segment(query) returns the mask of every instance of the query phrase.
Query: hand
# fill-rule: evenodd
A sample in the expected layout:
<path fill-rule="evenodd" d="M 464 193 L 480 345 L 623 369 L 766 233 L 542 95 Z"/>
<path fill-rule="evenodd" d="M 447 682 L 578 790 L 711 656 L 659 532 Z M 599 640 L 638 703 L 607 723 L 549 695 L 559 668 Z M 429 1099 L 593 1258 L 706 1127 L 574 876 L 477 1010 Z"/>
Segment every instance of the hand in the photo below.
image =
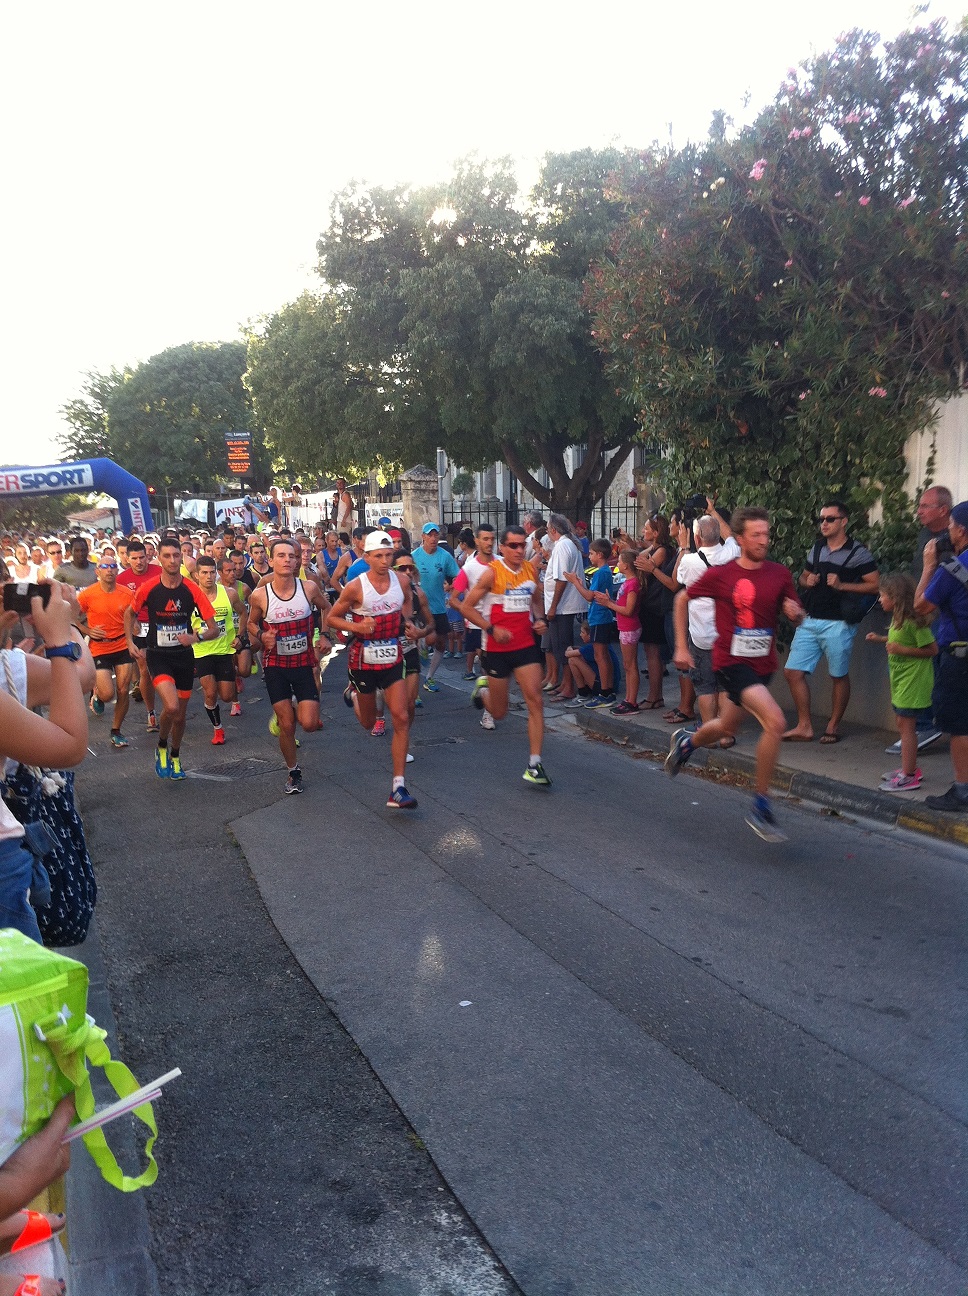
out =
<path fill-rule="evenodd" d="M 491 633 L 491 637 L 498 643 L 506 643 L 510 641 L 512 637 L 512 633 L 507 627 L 498 625 L 493 627 Z"/>
<path fill-rule="evenodd" d="M 88 626 L 86 633 L 89 639 L 92 639 L 98 641 L 107 639 L 107 635 L 103 628 Z"/>
<path fill-rule="evenodd" d="M 783 615 L 793 622 L 799 622 L 806 616 L 805 610 L 799 602 L 787 596 L 783 601 L 781 608 Z"/>
<path fill-rule="evenodd" d="M 146 656 L 145 649 L 132 643 L 129 647 L 129 651 L 133 658 L 138 661 L 144 660 Z"/>
<path fill-rule="evenodd" d="M 70 1162 L 70 1146 L 63 1144 L 63 1138 L 76 1115 L 73 1097 L 66 1097 L 59 1102 L 46 1125 L 17 1149 L 0 1168 L 0 1207 L 4 1216 L 22 1208 L 45 1188 L 67 1172 Z"/>
<path fill-rule="evenodd" d="M 533 623 L 533 629 L 537 630 L 540 635 L 547 631 L 548 627 L 547 621 L 542 617 L 537 617 Z"/>
<path fill-rule="evenodd" d="M 643 551 L 635 559 L 635 566 L 637 570 L 645 572 L 653 572 L 655 566 L 654 562 L 649 554 Z"/>
<path fill-rule="evenodd" d="M 866 636 L 866 641 L 873 643 L 887 643 L 887 637 L 870 631 Z"/>
<path fill-rule="evenodd" d="M 837 590 L 841 588 L 842 582 L 839 576 L 833 572 L 827 572 L 826 583 L 829 589 Z"/>
<path fill-rule="evenodd" d="M 72 623 L 74 619 L 71 599 L 61 591 L 70 589 L 61 582 L 42 582 L 50 585 L 51 592 L 47 608 L 43 607 L 40 596 L 34 596 L 31 600 L 31 618 L 34 626 L 45 642 L 55 645 L 72 641 Z"/>
<path fill-rule="evenodd" d="M 808 588 L 814 588 L 819 582 L 820 578 L 819 573 L 813 572 L 806 572 L 802 578 L 801 583 L 804 586 Z"/>
<path fill-rule="evenodd" d="M 691 670 L 695 668 L 695 663 L 692 655 L 687 649 L 677 650 L 673 657 L 673 662 L 676 668 L 682 671 Z"/>
<path fill-rule="evenodd" d="M 924 547 L 923 554 L 923 574 L 928 575 L 932 575 L 939 565 L 939 558 L 938 547 L 939 539 L 930 540 Z"/>
<path fill-rule="evenodd" d="M 610 602 L 609 596 L 603 591 L 594 592 L 593 598 L 596 603 L 601 606 L 607 606 Z"/>
<path fill-rule="evenodd" d="M 261 629 L 260 638 L 263 648 L 270 652 L 274 649 L 276 641 L 276 632 L 274 628 L 266 626 Z"/>
<path fill-rule="evenodd" d="M 904 651 L 904 646 L 895 642 L 889 641 L 885 638 L 884 641 L 886 645 L 886 652 L 890 655 L 906 655 Z"/>

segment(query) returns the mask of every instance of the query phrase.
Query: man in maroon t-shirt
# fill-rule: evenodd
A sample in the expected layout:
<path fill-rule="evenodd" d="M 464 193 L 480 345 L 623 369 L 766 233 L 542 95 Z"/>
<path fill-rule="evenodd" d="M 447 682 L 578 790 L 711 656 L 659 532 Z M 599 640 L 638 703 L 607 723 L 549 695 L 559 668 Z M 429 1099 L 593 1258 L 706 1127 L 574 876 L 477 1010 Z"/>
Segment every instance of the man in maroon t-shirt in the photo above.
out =
<path fill-rule="evenodd" d="M 797 623 L 806 615 L 788 568 L 765 559 L 769 548 L 769 516 L 765 508 L 738 508 L 730 522 L 742 554 L 730 563 L 712 567 L 697 581 L 675 596 L 674 613 L 676 635 L 675 666 L 682 671 L 695 667 L 687 645 L 688 599 L 703 597 L 714 599 L 717 637 L 712 647 L 712 663 L 718 685 L 727 698 L 716 718 L 703 724 L 693 735 L 683 729 L 674 733 L 664 768 L 674 778 L 696 747 L 705 747 L 735 735 L 745 709 L 757 719 L 763 731 L 758 745 L 754 801 L 746 822 L 766 841 L 783 841 L 786 837 L 777 829 L 768 793 L 787 720 L 769 691 L 769 683 L 778 665 L 775 634 L 779 613 Z"/>
<path fill-rule="evenodd" d="M 127 546 L 129 567 L 118 572 L 116 584 L 126 586 L 134 593 L 143 583 L 158 580 L 161 574 L 161 568 L 156 564 L 149 564 L 146 550 L 143 542 L 137 539 L 131 539 Z M 139 689 L 147 711 L 147 733 L 158 732 L 158 726 L 155 710 L 154 687 L 147 669 L 146 660 L 142 659 L 136 663 L 140 671 Z M 139 616 L 140 628 L 139 635 L 142 639 L 147 633 L 148 625 L 147 612 L 143 611 Z"/>

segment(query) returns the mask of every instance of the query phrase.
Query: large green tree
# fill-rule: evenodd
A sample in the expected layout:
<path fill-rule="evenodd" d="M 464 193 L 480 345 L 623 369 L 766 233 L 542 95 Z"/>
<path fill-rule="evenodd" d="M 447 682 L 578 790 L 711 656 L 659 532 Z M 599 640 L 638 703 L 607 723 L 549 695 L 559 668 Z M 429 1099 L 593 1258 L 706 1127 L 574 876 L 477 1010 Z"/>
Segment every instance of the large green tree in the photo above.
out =
<path fill-rule="evenodd" d="M 533 192 L 522 196 L 509 164 L 463 163 L 446 184 L 425 189 L 351 189 L 338 196 L 319 246 L 319 271 L 329 289 L 320 299 L 302 299 L 268 319 L 250 342 L 249 386 L 275 445 L 304 470 L 407 464 L 432 458 L 436 445 L 465 467 L 476 468 L 501 458 L 538 499 L 573 516 L 587 516 L 629 454 L 638 430 L 630 405 L 618 394 L 592 338 L 583 293 L 591 261 L 602 254 L 622 212 L 603 192 L 618 153 L 586 151 L 548 157 Z M 574 468 L 565 452 L 581 446 L 580 462 Z M 535 474 L 543 467 L 550 485 Z"/>
<path fill-rule="evenodd" d="M 671 492 L 719 486 L 732 500 L 760 500 L 773 508 L 783 554 L 799 561 L 817 505 L 825 494 L 841 493 L 859 514 L 880 503 L 879 544 L 884 554 L 900 554 L 910 541 L 910 508 L 904 492 L 904 443 L 911 432 L 932 422 L 935 399 L 960 389 L 965 379 L 968 254 L 965 243 L 964 202 L 968 172 L 965 26 L 952 33 L 937 22 L 884 44 L 873 33 L 851 32 L 832 51 L 791 71 L 773 103 L 736 139 L 713 138 L 704 146 L 627 156 L 614 194 L 627 204 L 627 220 L 589 288 L 598 340 L 613 358 L 614 371 L 640 410 L 649 435 L 667 447 L 662 469 Z"/>
<path fill-rule="evenodd" d="M 132 369 L 90 375 L 81 396 L 62 410 L 72 428 L 61 441 L 65 454 L 75 458 L 99 454 L 110 458 L 161 492 L 166 489 L 208 492 L 229 479 L 224 433 L 244 430 L 252 433 L 252 470 L 246 481 L 255 488 L 264 489 L 272 479 L 271 457 L 242 377 L 247 365 L 245 344 L 240 341 L 211 344 L 188 343 L 165 350 Z"/>

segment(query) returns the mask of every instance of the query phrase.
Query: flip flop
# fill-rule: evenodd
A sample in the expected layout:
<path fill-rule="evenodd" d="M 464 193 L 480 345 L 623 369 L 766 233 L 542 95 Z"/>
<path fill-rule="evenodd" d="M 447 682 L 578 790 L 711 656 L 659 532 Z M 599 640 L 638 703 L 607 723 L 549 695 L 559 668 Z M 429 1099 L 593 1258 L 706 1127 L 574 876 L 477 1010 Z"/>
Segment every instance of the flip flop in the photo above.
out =
<path fill-rule="evenodd" d="M 832 745 L 840 742 L 842 737 L 838 734 L 825 733 L 820 737 L 819 741 L 821 745 Z"/>
<path fill-rule="evenodd" d="M 792 734 L 782 736 L 782 742 L 796 742 L 805 743 L 813 741 L 813 736 L 807 736 Z"/>
<path fill-rule="evenodd" d="M 8 1247 L 0 1242 L 0 1255 L 13 1254 L 27 1248 L 47 1241 L 63 1230 L 67 1219 L 63 1214 L 48 1215 L 32 1210 L 23 1210 L 15 1214 L 12 1219 L 22 1216 L 25 1222 L 21 1231 L 12 1241 Z"/>
<path fill-rule="evenodd" d="M 684 712 L 680 708 L 676 708 L 665 714 L 663 718 L 665 722 L 672 724 L 692 723 L 695 719 L 695 714 L 691 715 Z"/>

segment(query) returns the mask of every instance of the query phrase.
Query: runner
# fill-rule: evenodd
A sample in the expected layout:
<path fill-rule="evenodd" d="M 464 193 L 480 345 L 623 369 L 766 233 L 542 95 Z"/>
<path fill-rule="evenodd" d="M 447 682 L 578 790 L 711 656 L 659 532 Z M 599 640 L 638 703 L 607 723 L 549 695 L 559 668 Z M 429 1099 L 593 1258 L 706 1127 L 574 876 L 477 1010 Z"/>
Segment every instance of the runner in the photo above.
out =
<path fill-rule="evenodd" d="M 125 611 L 133 602 L 133 592 L 128 588 L 117 584 L 118 566 L 113 560 L 103 556 L 96 564 L 97 583 L 79 591 L 77 598 L 84 617 L 79 626 L 92 642 L 94 648 L 95 688 L 91 700 L 91 709 L 97 715 L 102 715 L 106 704 L 114 698 L 115 702 L 110 737 L 111 747 L 126 748 L 129 744 L 120 731 L 128 710 L 132 665 L 125 632 Z"/>
<path fill-rule="evenodd" d="M 393 572 L 405 574 L 411 582 L 413 614 L 412 619 L 405 622 L 403 649 L 404 679 L 411 727 L 418 703 L 421 667 L 419 651 L 419 640 L 431 632 L 433 617 L 426 598 L 419 584 L 419 576 L 410 553 L 396 551 L 393 562 Z M 410 763 L 415 759 L 409 749 L 405 762 Z M 382 722 L 378 718 L 373 733 Z"/>
<path fill-rule="evenodd" d="M 227 588 L 234 588 L 248 616 L 248 600 L 252 587 L 245 578 L 247 574 L 244 552 L 238 549 L 232 549 L 227 554 L 221 565 L 220 580 Z M 239 640 L 238 650 L 236 654 L 236 687 L 238 696 L 243 691 L 245 679 L 255 672 L 252 651 L 249 644 L 248 636 L 240 627 L 237 614 L 235 619 Z M 242 709 L 237 696 L 230 713 L 233 717 L 242 715 Z M 226 565 L 229 560 L 232 564 L 231 571 Z"/>
<path fill-rule="evenodd" d="M 471 586 L 476 584 L 484 568 L 492 565 L 496 560 L 494 549 L 496 537 L 494 527 L 487 522 L 478 526 L 474 538 L 475 552 L 467 557 L 458 576 L 454 578 L 449 605 L 463 612 L 463 601 Z M 482 631 L 465 617 L 464 651 L 466 669 L 463 677 L 466 681 L 475 678 L 475 659 L 479 657 L 482 645 Z M 485 708 L 480 721 L 481 727 L 488 731 L 495 731 L 495 722 L 489 711 Z"/>
<path fill-rule="evenodd" d="M 166 537 L 157 543 L 161 570 L 157 581 L 141 584 L 125 613 L 125 627 L 129 651 L 135 660 L 145 659 L 155 694 L 161 698 L 163 708 L 159 721 L 159 736 L 155 762 L 156 775 L 162 779 L 181 780 L 187 777 L 181 765 L 180 750 L 194 678 L 193 644 L 218 637 L 218 631 L 211 602 L 194 582 L 186 580 L 180 574 L 181 552 L 177 539 Z M 136 644 L 134 634 L 142 608 L 148 612 L 148 627 L 145 648 Z M 205 627 L 197 632 L 191 630 L 191 616 L 197 611 Z"/>
<path fill-rule="evenodd" d="M 233 703 L 232 714 L 236 714 L 237 699 L 235 654 L 245 627 L 247 612 L 234 586 L 234 564 L 230 558 L 223 558 L 222 565 L 232 582 L 230 588 L 217 581 L 215 560 L 203 554 L 197 561 L 196 568 L 199 586 L 212 605 L 219 634 L 215 639 L 201 640 L 194 645 L 195 673 L 202 686 L 205 710 L 213 726 L 212 745 L 225 744 L 225 734 L 220 712 L 220 701 Z M 202 624 L 200 618 L 193 616 L 192 627 L 197 632 Z"/>
<path fill-rule="evenodd" d="M 458 575 L 460 568 L 449 549 L 440 547 L 440 526 L 434 522 L 427 522 L 422 529 L 422 543 L 413 552 L 414 562 L 420 574 L 420 582 L 434 616 L 435 635 L 427 638 L 433 640 L 433 651 L 423 688 L 430 692 L 438 692 L 440 688 L 434 677 L 442 661 L 449 630 L 444 582 L 452 580 Z"/>
<path fill-rule="evenodd" d="M 296 721 L 307 734 L 321 729 L 319 694 L 313 669 L 318 659 L 312 643 L 318 614 L 322 632 L 319 648 L 328 651 L 330 644 L 326 633 L 329 604 L 316 582 L 298 580 L 299 548 L 293 540 L 279 539 L 273 543 L 271 554 L 272 578 L 251 593 L 249 603 L 248 635 L 250 643 L 261 645 L 263 652 L 263 676 L 274 714 L 269 729 L 276 735 L 289 772 L 284 791 L 288 796 L 304 791 L 301 769 L 297 759 Z"/>
<path fill-rule="evenodd" d="M 385 531 L 374 531 L 367 535 L 363 547 L 369 570 L 346 582 L 329 617 L 332 628 L 353 636 L 348 653 L 349 684 L 343 698 L 353 708 L 362 727 L 372 732 L 376 717 L 376 690 L 381 689 L 394 726 L 391 747 L 393 773 L 392 790 L 386 804 L 388 808 L 413 809 L 418 804 L 405 787 L 405 766 L 407 761 L 411 712 L 404 677 L 402 627 L 411 643 L 421 636 L 412 619 L 412 590 L 407 574 L 390 571 L 394 556 L 393 540 Z"/>
<path fill-rule="evenodd" d="M 155 565 L 149 566 L 145 543 L 133 537 L 128 544 L 128 568 L 117 573 L 117 583 L 131 590 L 133 595 L 143 584 L 156 582 L 160 574 L 160 568 Z M 133 663 L 139 674 L 138 690 L 146 707 L 146 729 L 148 733 L 158 732 L 158 723 L 155 708 L 155 696 L 144 653 L 135 657 Z M 146 638 L 148 631 L 148 612 L 142 607 L 136 637 L 142 650 L 146 647 Z"/>
<path fill-rule="evenodd" d="M 791 573 L 785 566 L 766 560 L 770 535 L 769 514 L 761 507 L 739 508 L 732 516 L 731 525 L 741 556 L 721 566 L 714 566 L 675 597 L 674 614 L 676 636 L 675 667 L 691 671 L 696 666 L 687 645 L 688 601 L 695 598 L 713 598 L 715 605 L 716 638 L 712 647 L 712 663 L 717 683 L 724 694 L 718 717 L 704 723 L 693 735 L 683 728 L 673 734 L 665 766 L 668 776 L 675 777 L 696 748 L 714 745 L 724 738 L 735 738 L 745 708 L 759 723 L 763 731 L 758 744 L 754 800 L 746 821 L 763 840 L 776 843 L 787 839 L 777 827 L 769 796 L 770 783 L 787 720 L 767 688 L 777 665 L 775 633 L 779 613 L 797 623 L 807 614 L 797 596 Z"/>
<path fill-rule="evenodd" d="M 542 765 L 544 726 L 542 691 L 543 658 L 535 632 L 543 633 L 547 625 L 544 618 L 542 592 L 535 569 L 524 560 L 526 534 L 522 526 L 511 525 L 500 535 L 501 556 L 491 565 L 483 568 L 476 583 L 464 599 L 465 619 L 484 630 L 482 658 L 485 674 L 475 685 L 471 700 L 477 708 L 486 710 L 497 721 L 507 714 L 509 702 L 509 680 L 513 674 L 527 705 L 530 758 L 523 780 L 532 785 L 546 787 L 552 784 Z"/>

